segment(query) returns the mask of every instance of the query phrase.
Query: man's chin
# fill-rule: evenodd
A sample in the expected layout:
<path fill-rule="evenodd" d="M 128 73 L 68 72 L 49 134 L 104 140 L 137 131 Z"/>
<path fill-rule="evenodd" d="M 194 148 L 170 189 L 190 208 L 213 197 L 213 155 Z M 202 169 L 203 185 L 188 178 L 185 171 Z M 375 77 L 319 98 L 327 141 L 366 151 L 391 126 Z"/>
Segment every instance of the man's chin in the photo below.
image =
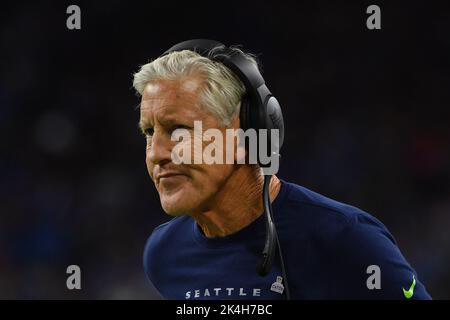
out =
<path fill-rule="evenodd" d="M 171 216 L 177 216 L 189 214 L 189 212 L 193 209 L 184 201 L 180 199 L 172 199 L 168 200 L 164 199 L 161 199 L 161 205 L 166 214 L 167 214 Z"/>
<path fill-rule="evenodd" d="M 173 217 L 177 217 L 181 216 L 186 215 L 184 212 L 180 212 L 176 211 L 172 212 L 173 211 L 166 211 L 165 209 L 165 213 L 170 216 Z"/>
<path fill-rule="evenodd" d="M 181 187 L 176 189 L 159 189 L 159 196 L 161 205 L 166 214 L 173 216 L 188 215 L 192 214 L 194 212 L 198 211 L 201 204 L 204 200 L 203 198 L 199 198 L 199 192 L 187 184 Z"/>

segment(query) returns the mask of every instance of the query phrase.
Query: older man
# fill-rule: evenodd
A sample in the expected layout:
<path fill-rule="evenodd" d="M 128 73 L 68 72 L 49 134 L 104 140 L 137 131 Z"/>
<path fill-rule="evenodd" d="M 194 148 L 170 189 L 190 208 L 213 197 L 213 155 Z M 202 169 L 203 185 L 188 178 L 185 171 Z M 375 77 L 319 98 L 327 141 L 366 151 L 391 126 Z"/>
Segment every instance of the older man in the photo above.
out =
<path fill-rule="evenodd" d="M 134 76 L 134 87 L 142 97 L 140 108 L 140 127 L 147 140 L 146 161 L 148 172 L 158 191 L 162 207 L 173 219 L 155 229 L 147 241 L 144 254 L 144 268 L 149 279 L 164 298 L 171 299 L 285 299 L 286 295 L 281 259 L 276 259 L 268 274 L 262 277 L 256 271 L 266 233 L 261 196 L 264 180 L 259 164 L 239 163 L 239 159 L 249 155 L 238 147 L 231 152 L 234 163 L 179 163 L 174 160 L 174 149 L 180 142 L 172 137 L 178 129 L 194 137 L 185 143 L 194 144 L 198 141 L 205 146 L 218 142 L 195 139 L 194 122 L 201 121 L 202 130 L 217 129 L 225 135 L 226 129 L 240 129 L 240 103 L 247 90 L 241 78 L 214 57 L 225 53 L 215 47 L 209 52 L 200 54 L 191 50 L 173 51 L 143 66 Z M 333 200 L 298 185 L 279 179 L 274 175 L 270 181 L 269 193 L 290 288 L 290 296 L 294 299 L 429 299 L 430 297 L 414 271 L 401 254 L 392 236 L 381 222 L 362 210 Z M 230 48 L 225 52 L 240 55 L 256 66 L 254 57 L 237 49 Z M 192 157 L 198 151 L 192 147 Z"/>

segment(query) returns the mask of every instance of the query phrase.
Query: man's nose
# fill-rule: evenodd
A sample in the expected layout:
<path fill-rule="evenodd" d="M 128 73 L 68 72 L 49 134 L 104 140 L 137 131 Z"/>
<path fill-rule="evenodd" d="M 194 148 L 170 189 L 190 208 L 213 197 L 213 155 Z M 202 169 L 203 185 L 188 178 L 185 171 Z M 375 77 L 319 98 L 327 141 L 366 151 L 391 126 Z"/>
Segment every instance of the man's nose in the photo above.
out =
<path fill-rule="evenodd" d="M 159 132 L 155 132 L 151 139 L 151 143 L 148 147 L 147 156 L 150 161 L 155 164 L 160 164 L 171 160 L 171 156 L 172 142 L 169 136 Z"/>

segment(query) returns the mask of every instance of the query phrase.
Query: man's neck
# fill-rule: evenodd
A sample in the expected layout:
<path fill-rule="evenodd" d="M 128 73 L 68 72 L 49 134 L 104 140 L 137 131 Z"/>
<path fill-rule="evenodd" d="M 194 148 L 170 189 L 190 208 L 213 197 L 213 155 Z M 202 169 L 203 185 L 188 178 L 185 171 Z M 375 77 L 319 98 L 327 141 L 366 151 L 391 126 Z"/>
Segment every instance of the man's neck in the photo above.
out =
<path fill-rule="evenodd" d="M 242 166 L 233 173 L 228 179 L 225 184 L 214 198 L 214 204 L 207 210 L 192 216 L 207 237 L 223 237 L 234 233 L 244 228 L 258 218 L 263 212 L 262 190 L 263 190 L 264 177 L 261 173 L 260 169 L 248 166 Z M 281 182 L 276 176 L 272 176 L 269 191 L 271 203 L 275 199 L 279 192 L 281 186 Z"/>

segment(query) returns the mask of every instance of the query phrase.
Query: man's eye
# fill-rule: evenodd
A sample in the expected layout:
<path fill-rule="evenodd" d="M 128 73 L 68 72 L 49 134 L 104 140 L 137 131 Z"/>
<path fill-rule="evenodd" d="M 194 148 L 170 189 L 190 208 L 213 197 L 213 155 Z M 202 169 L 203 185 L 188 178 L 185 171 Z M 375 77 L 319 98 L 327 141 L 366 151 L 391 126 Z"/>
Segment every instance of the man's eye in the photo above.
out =
<path fill-rule="evenodd" d="M 152 128 L 148 128 L 144 130 L 145 137 L 146 136 L 152 136 L 154 133 L 154 129 Z"/>

